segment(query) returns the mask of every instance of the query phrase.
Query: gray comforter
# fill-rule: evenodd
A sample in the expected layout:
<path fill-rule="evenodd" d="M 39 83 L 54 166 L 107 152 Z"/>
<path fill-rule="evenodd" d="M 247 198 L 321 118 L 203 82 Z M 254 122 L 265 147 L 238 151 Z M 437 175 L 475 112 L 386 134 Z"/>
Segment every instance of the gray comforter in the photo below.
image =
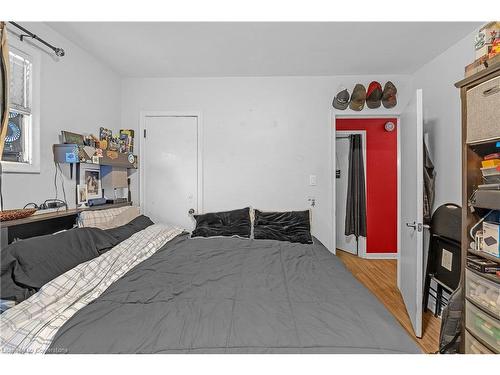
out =
<path fill-rule="evenodd" d="M 378 300 L 349 273 L 340 261 L 315 238 L 313 246 L 266 240 L 254 240 L 230 238 L 190 239 L 184 234 L 168 243 L 155 254 L 135 267 L 108 288 L 101 296 L 79 311 L 60 328 L 53 341 L 49 352 L 89 353 L 420 353 L 416 344 Z"/>

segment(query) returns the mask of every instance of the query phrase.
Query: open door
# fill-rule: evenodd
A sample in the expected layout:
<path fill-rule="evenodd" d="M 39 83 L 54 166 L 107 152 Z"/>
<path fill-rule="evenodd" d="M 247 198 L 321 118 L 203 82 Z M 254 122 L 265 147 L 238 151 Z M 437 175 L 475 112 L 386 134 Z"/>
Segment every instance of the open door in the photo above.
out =
<path fill-rule="evenodd" d="M 424 262 L 423 247 L 423 125 L 422 90 L 418 89 L 401 115 L 400 126 L 401 146 L 400 150 L 401 158 L 401 202 L 400 253 L 398 264 L 399 287 L 416 336 L 422 337 L 422 317 L 423 307 L 422 303 Z"/>

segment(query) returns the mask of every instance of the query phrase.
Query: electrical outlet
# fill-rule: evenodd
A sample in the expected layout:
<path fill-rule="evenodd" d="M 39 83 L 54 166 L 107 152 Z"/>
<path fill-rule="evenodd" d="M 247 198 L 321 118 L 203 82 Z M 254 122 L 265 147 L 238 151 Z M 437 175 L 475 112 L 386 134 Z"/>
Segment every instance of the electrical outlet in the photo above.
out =
<path fill-rule="evenodd" d="M 307 198 L 307 202 L 308 201 L 310 206 L 314 208 L 316 205 L 316 198 L 312 196 L 308 196 Z"/>

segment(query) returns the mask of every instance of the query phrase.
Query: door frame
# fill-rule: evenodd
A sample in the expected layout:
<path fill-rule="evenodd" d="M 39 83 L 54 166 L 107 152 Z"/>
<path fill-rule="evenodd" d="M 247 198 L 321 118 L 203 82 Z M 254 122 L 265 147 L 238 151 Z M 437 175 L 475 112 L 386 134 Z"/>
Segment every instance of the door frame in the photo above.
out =
<path fill-rule="evenodd" d="M 366 162 L 367 158 L 366 141 L 367 134 L 365 130 L 336 130 L 333 133 L 333 137 L 332 142 L 334 141 L 336 142 L 336 135 L 344 135 L 357 134 L 361 135 L 362 139 L 364 161 L 363 159 L 364 166 L 365 184 L 365 194 L 366 196 L 367 183 L 366 185 L 367 170 L 367 166 Z M 366 251 L 367 238 L 366 236 L 365 244 L 365 248 L 358 252 L 357 256 L 361 258 L 367 258 Z M 336 216 L 337 208 L 336 199 L 336 195 L 335 196 L 334 212 L 335 232 L 336 230 Z M 334 174 L 334 181 L 336 181 L 336 168 L 333 164 Z M 336 193 L 336 183 L 335 185 L 335 193 Z M 336 249 L 336 242 L 334 245 Z M 335 147 L 336 149 L 336 143 Z"/>
<path fill-rule="evenodd" d="M 397 286 L 400 287 L 400 260 L 401 238 L 400 234 L 401 228 L 401 150 L 400 127 L 400 114 L 391 113 L 374 115 L 364 114 L 339 114 L 331 110 L 330 115 L 330 174 L 331 174 L 330 183 L 331 210 L 332 224 L 335 222 L 336 191 L 335 180 L 335 166 L 332 159 L 335 155 L 335 143 L 333 141 L 336 131 L 336 123 L 337 119 L 359 119 L 361 120 L 373 118 L 380 118 L 385 119 L 396 118 L 397 140 L 397 254 L 390 253 L 386 254 L 373 254 L 367 253 L 366 259 L 397 259 Z M 333 251 L 335 255 L 336 233 L 332 229 L 331 242 Z"/>
<path fill-rule="evenodd" d="M 140 146 L 138 154 L 139 158 L 139 188 L 140 210 L 142 214 L 144 211 L 145 196 L 144 195 L 146 183 L 145 178 L 145 168 L 144 168 L 146 161 L 143 156 L 142 152 L 146 147 L 144 132 L 146 128 L 146 119 L 149 117 L 197 117 L 197 161 L 198 165 L 197 172 L 197 205 L 196 209 L 197 213 L 203 213 L 204 206 L 203 201 L 204 196 L 203 191 L 204 186 L 203 183 L 204 170 L 203 165 L 203 137 L 202 114 L 200 111 L 140 111 L 140 119 L 139 130 Z"/>

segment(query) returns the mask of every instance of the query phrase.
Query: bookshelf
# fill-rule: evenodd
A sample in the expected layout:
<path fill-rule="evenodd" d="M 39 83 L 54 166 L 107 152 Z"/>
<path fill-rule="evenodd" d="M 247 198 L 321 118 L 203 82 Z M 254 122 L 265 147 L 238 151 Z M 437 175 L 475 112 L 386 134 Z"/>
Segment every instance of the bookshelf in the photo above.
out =
<path fill-rule="evenodd" d="M 477 251 L 471 248 L 472 239 L 469 233 L 483 217 L 489 213 L 500 210 L 500 191 L 491 191 L 477 195 L 478 187 L 485 183 L 481 169 L 484 156 L 500 151 L 500 95 L 500 64 L 496 64 L 456 83 L 455 86 L 460 89 L 462 121 L 462 271 L 461 284 L 464 288 L 464 324 L 461 347 L 461 351 L 467 353 L 476 352 L 469 343 L 476 341 L 483 344 L 485 352 L 496 353 L 500 352 L 498 341 L 490 342 L 484 335 L 486 330 L 481 326 L 483 319 L 474 313 L 479 308 L 486 316 L 486 320 L 500 333 L 500 321 L 495 314 L 487 310 L 466 296 L 478 284 L 498 293 L 500 289 L 500 278 L 493 274 L 486 274 L 472 270 L 466 275 L 467 255 L 474 255 L 500 264 L 500 258 L 481 251 Z M 470 275 L 476 275 L 473 280 L 469 279 Z"/>

